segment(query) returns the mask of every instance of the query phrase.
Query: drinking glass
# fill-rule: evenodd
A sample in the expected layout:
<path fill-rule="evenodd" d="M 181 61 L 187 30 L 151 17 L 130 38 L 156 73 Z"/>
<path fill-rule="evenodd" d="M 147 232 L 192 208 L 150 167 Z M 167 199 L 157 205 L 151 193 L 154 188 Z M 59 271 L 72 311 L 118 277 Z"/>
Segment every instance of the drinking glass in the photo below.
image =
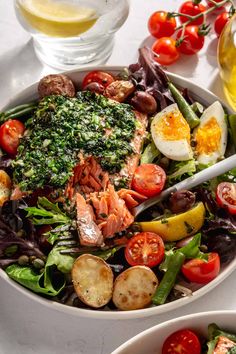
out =
<path fill-rule="evenodd" d="M 220 74 L 222 79 L 224 92 L 227 99 L 232 108 L 236 111 L 236 13 L 231 19 L 224 29 L 220 37 L 218 45 L 218 54 L 217 52 Z"/>
<path fill-rule="evenodd" d="M 88 63 L 97 64 L 104 62 L 111 53 L 113 45 L 115 32 L 120 28 L 128 17 L 129 9 L 129 0 L 15 0 L 15 9 L 17 17 L 19 21 L 26 31 L 30 32 L 33 38 L 34 46 L 36 53 L 40 60 L 53 67 L 64 70 L 81 66 Z"/>

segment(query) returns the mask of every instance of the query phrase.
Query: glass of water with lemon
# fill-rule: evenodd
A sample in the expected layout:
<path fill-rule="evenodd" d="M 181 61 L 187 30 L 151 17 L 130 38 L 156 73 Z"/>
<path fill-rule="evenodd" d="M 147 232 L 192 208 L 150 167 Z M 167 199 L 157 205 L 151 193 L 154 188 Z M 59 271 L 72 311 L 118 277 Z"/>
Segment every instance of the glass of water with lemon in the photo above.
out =
<path fill-rule="evenodd" d="M 109 56 L 113 46 L 114 34 L 120 28 L 127 18 L 129 11 L 129 0 L 15 0 L 15 7 L 17 16 L 20 22 L 25 29 L 30 32 L 33 37 L 35 50 L 39 59 L 51 66 L 63 70 L 78 67 L 88 63 L 97 64 L 104 62 Z"/>

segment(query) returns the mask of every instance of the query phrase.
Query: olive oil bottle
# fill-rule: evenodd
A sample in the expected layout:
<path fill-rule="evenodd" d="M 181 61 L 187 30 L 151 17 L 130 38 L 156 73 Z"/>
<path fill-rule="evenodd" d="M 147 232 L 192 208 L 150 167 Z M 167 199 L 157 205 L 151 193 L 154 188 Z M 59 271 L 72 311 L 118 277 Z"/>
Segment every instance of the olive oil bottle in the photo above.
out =
<path fill-rule="evenodd" d="M 236 111 L 236 13 L 231 19 L 224 29 L 220 37 L 218 45 L 218 61 L 220 73 L 223 83 L 223 87 L 225 95 L 228 101 L 232 108 Z"/>

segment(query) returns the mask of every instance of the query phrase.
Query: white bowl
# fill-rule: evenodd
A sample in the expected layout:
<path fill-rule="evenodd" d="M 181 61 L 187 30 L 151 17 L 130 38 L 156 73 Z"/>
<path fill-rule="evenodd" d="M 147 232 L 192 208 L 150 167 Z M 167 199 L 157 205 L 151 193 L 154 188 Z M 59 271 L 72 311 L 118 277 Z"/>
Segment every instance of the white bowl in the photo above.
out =
<path fill-rule="evenodd" d="M 198 313 L 170 320 L 156 326 L 150 328 L 144 331 L 127 341 L 110 354 L 129 354 L 133 353 L 138 354 L 161 354 L 163 344 L 166 338 L 177 330 L 186 329 L 191 329 L 201 336 L 207 337 L 207 328 L 210 323 L 215 323 L 222 329 L 236 334 L 236 311 L 216 311 L 212 312 L 208 312 Z"/>
<path fill-rule="evenodd" d="M 167 312 L 188 304 L 206 294 L 219 284 L 236 269 L 236 258 L 226 266 L 222 267 L 221 271 L 217 278 L 193 292 L 193 295 L 189 297 L 185 297 L 163 305 L 137 310 L 124 312 L 116 310 L 112 311 L 83 309 L 64 305 L 44 298 L 27 289 L 10 279 L 4 271 L 0 268 L 0 277 L 3 279 L 22 293 L 45 306 L 56 309 L 60 311 L 82 317 L 102 319 L 129 319 L 147 317 L 156 315 Z M 182 77 L 178 76 L 174 74 L 168 73 L 169 78 L 178 86 L 189 89 L 193 98 L 205 105 L 211 105 L 214 101 L 221 100 L 209 91 L 198 86 Z M 97 70 L 107 71 L 115 75 L 125 67 L 111 66 L 102 66 L 98 67 L 91 67 L 79 70 L 66 72 L 66 73 L 78 87 L 84 76 L 89 72 L 96 69 Z M 15 97 L 10 99 L 7 105 L 0 110 L 5 111 L 9 106 L 13 107 L 19 104 L 29 102 L 37 98 L 37 82 L 23 91 Z M 233 113 L 231 109 L 226 106 L 229 113 Z"/>

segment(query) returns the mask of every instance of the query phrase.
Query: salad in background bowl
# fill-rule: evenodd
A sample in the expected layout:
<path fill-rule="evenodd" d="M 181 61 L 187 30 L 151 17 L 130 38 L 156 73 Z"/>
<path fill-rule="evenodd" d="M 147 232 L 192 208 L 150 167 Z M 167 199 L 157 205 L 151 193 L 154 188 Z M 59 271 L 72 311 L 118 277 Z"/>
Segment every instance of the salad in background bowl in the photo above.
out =
<path fill-rule="evenodd" d="M 144 331 L 127 341 L 110 354 L 126 354 L 136 352 L 134 353 L 141 354 L 148 353 L 153 354 L 160 353 L 164 354 L 171 353 L 169 354 L 177 353 L 182 354 L 186 353 L 197 354 L 211 354 L 234 353 L 236 346 L 236 329 L 235 325 L 236 321 L 236 311 L 213 311 L 211 312 L 206 312 L 193 314 L 171 320 L 150 328 Z"/>
<path fill-rule="evenodd" d="M 0 141 L 2 152 L 0 163 L 1 205 L 0 263 L 3 270 L 0 274 L 5 280 L 44 304 L 84 316 L 106 318 L 127 318 L 147 316 L 167 311 L 191 301 L 207 292 L 221 281 L 235 269 L 235 169 L 190 191 L 186 190 L 174 193 L 168 199 L 149 209 L 135 219 L 132 213 L 134 207 L 151 197 L 159 194 L 162 190 L 235 153 L 235 115 L 227 115 L 222 105 L 214 95 L 174 75 L 166 75 L 155 62 L 147 49 L 141 49 L 139 63 L 126 68 L 99 68 L 74 72 L 63 75 L 50 75 L 42 79 L 40 83 L 26 90 L 1 114 Z"/>

